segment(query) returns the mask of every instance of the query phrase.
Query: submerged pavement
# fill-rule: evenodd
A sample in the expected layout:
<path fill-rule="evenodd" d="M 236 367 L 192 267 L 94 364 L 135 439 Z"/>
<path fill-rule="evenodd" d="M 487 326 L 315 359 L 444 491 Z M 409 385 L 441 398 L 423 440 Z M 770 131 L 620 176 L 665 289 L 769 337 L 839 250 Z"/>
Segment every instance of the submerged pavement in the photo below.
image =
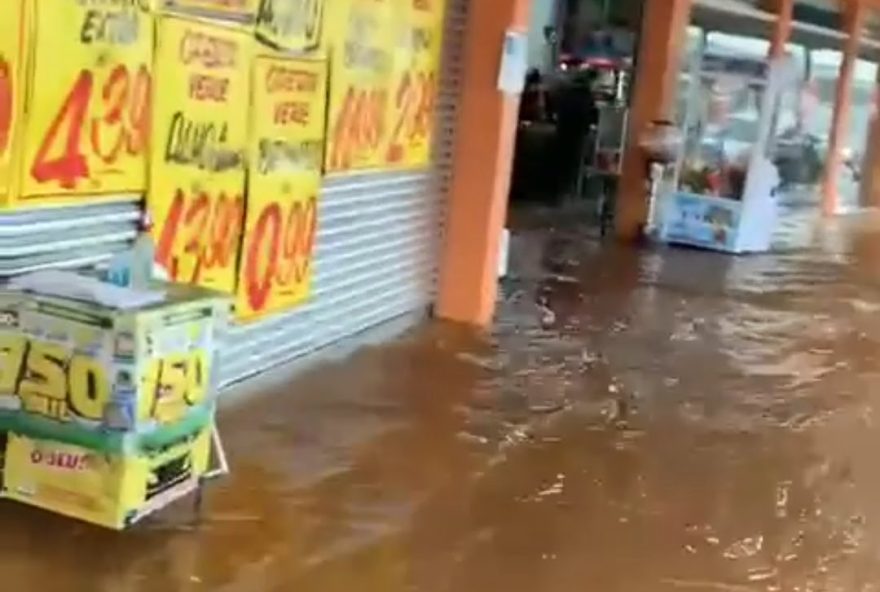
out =
<path fill-rule="evenodd" d="M 387 345 L 317 369 L 223 413 L 221 424 L 234 473 L 211 487 L 200 526 L 191 525 L 192 509 L 185 504 L 122 536 L 25 508 L 0 504 L 0 588 L 7 590 L 84 591 L 460 592 L 677 591 L 880 591 L 880 417 L 880 221 L 864 217 L 819 224 L 798 214 L 772 255 L 737 258 L 686 249 L 631 249 L 592 241 L 575 225 L 558 226 L 554 217 L 522 226 L 514 242 L 514 276 L 505 281 L 498 324 L 484 336 L 449 326 L 427 325 Z"/>

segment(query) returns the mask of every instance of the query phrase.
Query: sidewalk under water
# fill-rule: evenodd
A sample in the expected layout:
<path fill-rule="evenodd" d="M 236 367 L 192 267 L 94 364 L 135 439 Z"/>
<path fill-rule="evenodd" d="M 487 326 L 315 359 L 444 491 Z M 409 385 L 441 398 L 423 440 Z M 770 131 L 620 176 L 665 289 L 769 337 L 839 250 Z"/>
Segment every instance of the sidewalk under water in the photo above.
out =
<path fill-rule="evenodd" d="M 18 506 L 0 505 L 0 580 L 3 590 L 83 591 L 462 592 L 675 591 L 880 591 L 880 431 L 875 424 L 880 391 L 880 220 L 866 218 L 791 225 L 774 255 L 733 258 L 695 250 L 626 248 L 592 242 L 576 226 L 521 230 L 515 239 L 514 277 L 505 282 L 498 325 L 485 336 L 441 325 L 426 326 L 386 346 L 364 350 L 345 362 L 319 368 L 270 393 L 227 410 L 220 420 L 234 473 L 210 489 L 201 526 L 192 527 L 187 503 L 125 535 L 114 534 Z"/>

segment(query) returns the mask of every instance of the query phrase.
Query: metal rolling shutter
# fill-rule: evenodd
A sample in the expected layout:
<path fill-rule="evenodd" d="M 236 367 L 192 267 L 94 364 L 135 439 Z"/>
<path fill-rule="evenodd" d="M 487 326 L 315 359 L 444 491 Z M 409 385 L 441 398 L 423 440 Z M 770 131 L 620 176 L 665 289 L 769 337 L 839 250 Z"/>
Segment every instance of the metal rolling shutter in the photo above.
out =
<path fill-rule="evenodd" d="M 140 201 L 133 201 L 109 204 L 74 206 L 14 211 L 0 214 L 0 278 L 7 278 L 13 275 L 41 269 L 64 267 L 70 268 L 93 266 L 128 248 L 136 236 L 138 221 L 141 214 Z"/>
<path fill-rule="evenodd" d="M 428 311 L 435 298 L 439 247 L 443 226 L 446 195 L 450 180 L 457 98 L 460 85 L 463 42 L 468 0 L 447 0 L 441 82 L 436 114 L 435 143 L 432 166 L 422 170 L 369 172 L 326 178 L 322 192 L 313 295 L 309 304 L 292 312 L 249 325 L 232 325 L 221 350 L 220 387 L 227 387 L 279 365 L 307 355 L 372 328 L 414 312 Z"/>

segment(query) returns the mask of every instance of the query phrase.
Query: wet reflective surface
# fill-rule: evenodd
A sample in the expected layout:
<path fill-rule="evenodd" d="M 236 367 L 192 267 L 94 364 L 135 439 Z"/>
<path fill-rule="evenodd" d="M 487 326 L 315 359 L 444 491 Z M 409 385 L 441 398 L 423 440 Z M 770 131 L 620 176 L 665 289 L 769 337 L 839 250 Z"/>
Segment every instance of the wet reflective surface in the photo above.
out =
<path fill-rule="evenodd" d="M 3 590 L 122 591 L 184 590 L 337 592 L 604 591 L 880 590 L 880 436 L 875 409 L 880 403 L 880 232 L 878 220 L 842 220 L 823 227 L 798 218 L 772 256 L 734 258 L 691 250 L 643 250 L 597 245 L 575 229 L 523 230 L 514 242 L 515 277 L 506 282 L 498 327 L 482 337 L 451 327 L 425 327 L 388 346 L 364 350 L 346 363 L 321 368 L 270 394 L 223 413 L 222 426 L 234 473 L 211 488 L 200 527 L 192 527 L 186 504 L 125 535 L 110 534 L 29 509 L 0 504 L 0 579 Z"/>

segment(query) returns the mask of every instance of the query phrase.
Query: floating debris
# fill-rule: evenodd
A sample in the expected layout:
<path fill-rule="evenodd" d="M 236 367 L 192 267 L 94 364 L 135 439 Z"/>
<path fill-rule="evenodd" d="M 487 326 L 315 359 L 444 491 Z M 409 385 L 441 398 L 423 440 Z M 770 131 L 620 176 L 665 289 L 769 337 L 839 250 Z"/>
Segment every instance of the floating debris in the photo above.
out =
<path fill-rule="evenodd" d="M 723 556 L 728 559 L 736 560 L 755 556 L 762 551 L 764 541 L 764 537 L 760 535 L 758 536 L 745 538 L 732 544 L 724 551 Z"/>

